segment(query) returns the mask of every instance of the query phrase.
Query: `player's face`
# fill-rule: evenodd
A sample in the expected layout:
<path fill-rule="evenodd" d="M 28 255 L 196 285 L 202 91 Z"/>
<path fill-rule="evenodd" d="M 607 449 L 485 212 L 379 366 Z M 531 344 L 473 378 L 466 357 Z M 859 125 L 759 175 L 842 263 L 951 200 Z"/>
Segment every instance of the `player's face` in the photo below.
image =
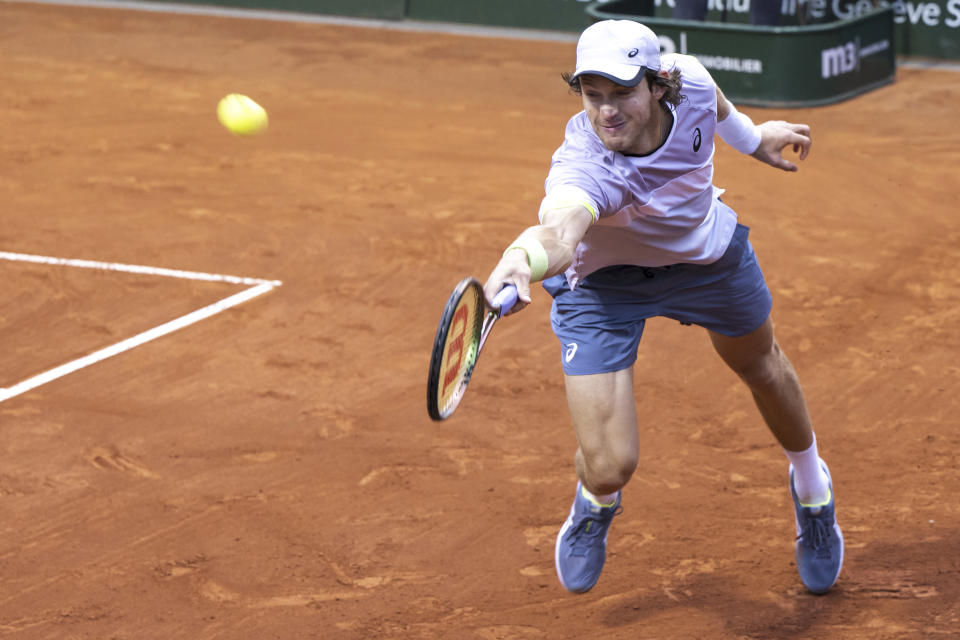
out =
<path fill-rule="evenodd" d="M 662 116 L 659 100 L 666 89 L 657 85 L 652 92 L 647 77 L 634 87 L 625 87 L 601 76 L 587 74 L 580 77 L 583 106 L 595 132 L 608 149 L 622 153 L 645 154 L 654 150 L 660 143 L 660 131 Z"/>

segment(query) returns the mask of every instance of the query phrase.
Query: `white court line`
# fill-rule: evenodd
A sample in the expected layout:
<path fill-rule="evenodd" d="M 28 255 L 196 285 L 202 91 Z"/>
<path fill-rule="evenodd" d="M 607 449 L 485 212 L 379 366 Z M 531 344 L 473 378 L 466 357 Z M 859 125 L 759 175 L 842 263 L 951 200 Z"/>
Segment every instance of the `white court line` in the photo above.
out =
<path fill-rule="evenodd" d="M 112 345 L 22 381 L 8 388 L 0 388 L 0 402 L 4 401 L 91 365 L 124 352 L 202 320 L 261 295 L 281 285 L 280 281 L 251 278 L 132 265 L 84 260 L 75 260 L 0 251 L 0 259 L 63 266 L 67 266 L 197 280 L 252 285 L 245 290 Z"/>
<path fill-rule="evenodd" d="M 0 259 L 54 265 L 105 270 L 197 280 L 233 283 L 250 285 L 261 284 L 269 282 L 275 286 L 279 286 L 282 282 L 259 279 L 207 273 L 169 269 L 145 266 L 74 259 L 68 259 L 0 251 Z"/>

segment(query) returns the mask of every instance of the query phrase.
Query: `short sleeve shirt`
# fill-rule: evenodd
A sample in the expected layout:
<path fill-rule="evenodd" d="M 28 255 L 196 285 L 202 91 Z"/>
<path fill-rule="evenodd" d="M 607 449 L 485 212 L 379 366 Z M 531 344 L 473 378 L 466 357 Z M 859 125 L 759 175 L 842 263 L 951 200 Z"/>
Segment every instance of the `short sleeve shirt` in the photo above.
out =
<path fill-rule="evenodd" d="M 607 149 L 593 130 L 585 111 L 573 116 L 567 124 L 564 141 L 554 154 L 545 184 L 546 192 L 559 185 L 571 185 L 582 189 L 593 201 L 598 217 L 578 246 L 566 277 L 571 288 L 590 273 L 603 267 L 624 264 L 655 267 L 679 263 L 709 264 L 722 256 L 733 235 L 737 221 L 736 213 L 718 199 L 723 191 L 713 185 L 714 135 L 717 123 L 716 85 L 702 64 L 691 55 L 669 54 L 662 57 L 662 69 L 678 68 L 681 72 L 683 101 L 676 108 L 669 106 L 673 122 L 667 141 L 647 156 L 629 156 Z"/>

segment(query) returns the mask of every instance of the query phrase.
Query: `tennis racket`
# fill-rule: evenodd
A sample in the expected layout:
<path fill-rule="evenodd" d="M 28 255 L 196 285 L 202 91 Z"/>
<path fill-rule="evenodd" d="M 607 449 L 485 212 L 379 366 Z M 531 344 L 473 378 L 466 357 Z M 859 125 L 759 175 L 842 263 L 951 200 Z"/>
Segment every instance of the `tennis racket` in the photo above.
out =
<path fill-rule="evenodd" d="M 437 422 L 451 417 L 459 404 L 470 380 L 481 350 L 495 322 L 517 302 L 517 288 L 512 285 L 505 286 L 493 300 L 492 305 L 487 303 L 480 282 L 468 276 L 459 283 L 450 296 L 443 311 L 436 334 L 430 364 L 427 388 L 427 406 L 430 417 Z"/>

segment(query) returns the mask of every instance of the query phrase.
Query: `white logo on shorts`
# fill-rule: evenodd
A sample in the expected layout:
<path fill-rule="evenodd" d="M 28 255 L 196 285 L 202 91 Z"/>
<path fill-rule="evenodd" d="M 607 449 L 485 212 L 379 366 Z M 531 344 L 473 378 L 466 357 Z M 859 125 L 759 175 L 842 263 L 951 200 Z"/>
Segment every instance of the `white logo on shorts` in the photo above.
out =
<path fill-rule="evenodd" d="M 565 362 L 570 363 L 576 353 L 578 348 L 578 344 L 574 342 L 565 345 L 568 347 L 565 354 Z"/>

